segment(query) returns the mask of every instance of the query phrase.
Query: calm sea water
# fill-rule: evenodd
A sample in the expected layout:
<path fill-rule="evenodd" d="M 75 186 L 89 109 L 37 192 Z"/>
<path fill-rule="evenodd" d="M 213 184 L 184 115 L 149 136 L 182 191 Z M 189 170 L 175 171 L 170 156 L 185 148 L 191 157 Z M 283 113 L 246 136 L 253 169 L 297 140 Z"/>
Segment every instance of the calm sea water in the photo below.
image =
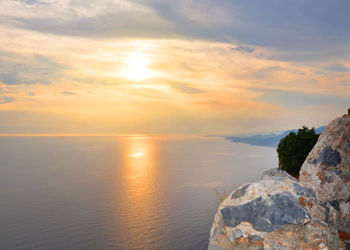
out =
<path fill-rule="evenodd" d="M 131 136 L 127 137 L 0 137 L 0 249 L 206 249 L 210 230 L 219 199 L 215 190 L 231 192 L 235 187 L 258 178 L 264 170 L 277 166 L 277 156 L 274 148 L 260 147 L 232 143 L 218 138 L 188 137 Z"/>

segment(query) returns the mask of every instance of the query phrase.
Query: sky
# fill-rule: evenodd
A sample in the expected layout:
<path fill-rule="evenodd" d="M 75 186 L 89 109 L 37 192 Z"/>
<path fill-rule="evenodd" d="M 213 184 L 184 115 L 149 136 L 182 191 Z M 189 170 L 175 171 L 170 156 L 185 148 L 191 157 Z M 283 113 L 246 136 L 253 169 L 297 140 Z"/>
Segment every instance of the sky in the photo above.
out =
<path fill-rule="evenodd" d="M 345 113 L 350 104 L 350 2 L 346 0 L 271 0 L 267 1 L 255 0 L 238 1 L 228 0 L 89 0 L 0 0 L 0 134 L 90 133 L 97 134 L 232 134 L 292 129 L 304 126 L 322 126 Z"/>

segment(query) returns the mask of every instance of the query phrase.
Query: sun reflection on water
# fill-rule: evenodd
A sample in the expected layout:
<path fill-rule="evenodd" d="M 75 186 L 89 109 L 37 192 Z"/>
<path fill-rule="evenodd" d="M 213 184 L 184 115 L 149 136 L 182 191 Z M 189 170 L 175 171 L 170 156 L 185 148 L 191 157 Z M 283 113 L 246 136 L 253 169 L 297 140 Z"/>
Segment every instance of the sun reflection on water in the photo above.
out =
<path fill-rule="evenodd" d="M 127 178 L 133 178 L 137 177 L 138 179 L 131 183 L 128 183 L 128 189 L 132 188 L 135 191 L 146 185 L 150 184 L 153 177 L 154 165 L 155 165 L 154 150 L 154 145 L 153 138 L 149 137 L 144 137 L 137 136 L 133 137 L 128 137 L 124 139 L 123 146 L 125 153 L 124 167 L 125 169 Z"/>
<path fill-rule="evenodd" d="M 151 136 L 130 136 L 123 138 L 122 144 L 123 150 L 122 175 L 123 177 L 122 192 L 118 198 L 123 204 L 127 208 L 122 217 L 118 219 L 118 223 L 123 228 L 122 232 L 117 232 L 124 234 L 133 241 L 133 246 L 137 245 L 141 248 L 147 247 L 149 239 L 157 240 L 162 234 L 160 231 L 160 217 L 162 213 L 158 207 L 160 191 L 159 186 L 159 174 L 157 162 L 156 139 Z M 128 248 L 127 244 L 125 247 Z"/>

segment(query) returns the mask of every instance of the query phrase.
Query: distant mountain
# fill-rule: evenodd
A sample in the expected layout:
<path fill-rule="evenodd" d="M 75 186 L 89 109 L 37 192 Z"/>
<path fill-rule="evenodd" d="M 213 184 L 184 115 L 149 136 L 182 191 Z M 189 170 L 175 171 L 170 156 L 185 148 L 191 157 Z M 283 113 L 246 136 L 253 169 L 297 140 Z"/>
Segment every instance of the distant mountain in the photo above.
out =
<path fill-rule="evenodd" d="M 270 133 L 272 134 L 262 134 L 248 135 L 226 136 L 225 139 L 234 142 L 238 142 L 247 144 L 260 146 L 277 147 L 280 140 L 291 132 L 295 132 L 295 133 L 299 130 L 295 129 L 293 130 L 288 130 L 278 134 Z M 319 134 L 323 132 L 326 126 L 323 126 L 316 129 L 314 130 Z"/>

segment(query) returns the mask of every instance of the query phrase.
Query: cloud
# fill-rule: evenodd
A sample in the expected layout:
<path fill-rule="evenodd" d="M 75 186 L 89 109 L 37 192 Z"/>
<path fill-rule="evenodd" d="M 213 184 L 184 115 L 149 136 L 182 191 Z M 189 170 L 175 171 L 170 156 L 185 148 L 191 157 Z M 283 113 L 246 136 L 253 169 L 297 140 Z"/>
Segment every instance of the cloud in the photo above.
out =
<path fill-rule="evenodd" d="M 256 49 L 251 47 L 245 46 L 239 45 L 241 46 L 233 47 L 230 49 L 233 51 L 237 51 L 243 53 L 249 53 L 249 54 L 254 52 L 255 50 Z"/>
<path fill-rule="evenodd" d="M 38 54 L 21 54 L 7 53 L 13 56 L 0 56 L 0 81 L 7 85 L 18 85 L 23 84 L 28 85 L 37 83 L 44 84 L 50 84 L 52 80 L 59 78 L 61 71 L 67 67 L 57 63 L 45 56 Z"/>
<path fill-rule="evenodd" d="M 243 45 L 247 44 L 291 51 L 303 51 L 310 50 L 317 52 L 341 46 L 345 49 L 350 40 L 350 20 L 348 16 L 350 2 L 346 0 L 332 1 L 323 0 L 317 1 L 271 1 L 267 3 L 258 0 L 250 1 L 218 1 L 204 0 L 199 2 L 187 0 L 145 0 L 130 1 L 124 0 L 116 2 L 111 0 L 71 1 L 41 1 L 27 0 L 22 2 L 2 1 L 0 15 L 2 22 L 10 26 L 33 30 L 45 33 L 61 34 L 71 36 L 100 37 L 110 38 L 127 37 L 163 38 L 178 37 L 226 42 L 236 42 Z"/>
<path fill-rule="evenodd" d="M 333 43 L 326 44 L 321 48 L 312 48 L 312 46 L 306 46 L 302 49 L 297 50 L 283 50 L 279 49 L 275 50 L 274 49 L 270 49 L 269 53 L 262 54 L 262 57 L 270 60 L 291 62 L 310 63 L 317 63 L 321 61 L 339 60 L 343 60 L 349 58 L 350 54 L 350 49 L 346 46 L 347 42 L 342 43 L 340 44 Z M 343 40 L 346 41 L 346 39 Z"/>
<path fill-rule="evenodd" d="M 243 131 L 275 125 L 293 122 L 297 115 L 304 116 L 311 121 L 316 118 L 303 110 L 312 110 L 315 104 L 319 106 L 318 117 L 324 117 L 323 106 L 328 105 L 330 117 L 340 107 L 348 106 L 350 76 L 348 72 L 349 63 L 350 21 L 348 17 L 349 2 L 341 0 L 334 2 L 321 0 L 299 1 L 271 1 L 267 3 L 256 0 L 245 1 L 141 0 L 90 0 L 30 0 L 0 1 L 0 31 L 2 35 L 0 55 L 0 93 L 16 99 L 16 105 L 1 105 L 2 109 L 7 111 L 30 110 L 26 119 L 31 121 L 33 129 L 58 131 L 82 128 L 99 132 L 104 130 L 106 124 L 111 132 L 194 132 L 219 132 L 237 130 Z M 124 61 L 134 52 L 142 54 L 149 60 L 148 68 L 156 73 L 156 77 L 136 82 L 123 78 L 121 72 L 127 67 L 133 68 Z M 38 123 L 37 118 L 44 112 L 48 113 L 40 129 L 35 127 Z M 19 124 L 23 116 L 19 113 L 11 124 Z M 62 116 L 62 122 L 52 122 L 55 116 Z M 92 127 L 84 127 L 88 120 L 92 123 Z M 13 125 L 13 131 L 22 125 Z M 14 100 L 1 98 L 2 102 Z M 26 122 L 23 128 L 31 126 Z"/>
<path fill-rule="evenodd" d="M 76 95 L 76 93 L 69 91 L 62 91 L 61 94 L 64 95 Z"/>
<path fill-rule="evenodd" d="M 203 93 L 204 91 L 204 90 L 191 86 L 190 84 L 176 81 L 168 81 L 167 83 L 171 85 L 174 88 L 184 93 L 188 94 L 192 94 Z"/>
<path fill-rule="evenodd" d="M 4 96 L 0 97 L 0 104 L 4 104 L 14 102 L 16 99 L 14 97 L 10 96 Z"/>
<path fill-rule="evenodd" d="M 328 66 L 323 67 L 324 70 L 337 72 L 350 72 L 350 69 L 343 65 L 339 63 L 335 63 L 337 64 L 326 65 Z"/>
<path fill-rule="evenodd" d="M 15 0 L 13 1 L 17 1 L 25 4 L 30 6 L 41 5 L 45 5 L 50 3 L 52 1 L 48 1 L 42 0 L 44 1 L 36 0 Z"/>
<path fill-rule="evenodd" d="M 166 21 L 158 17 L 154 11 L 144 4 L 125 0 L 119 1 L 104 0 L 100 1 L 95 0 L 87 1 L 72 1 L 48 1 L 43 4 L 38 4 L 43 1 L 29 1 L 12 3 L 1 3 L 2 11 L 0 11 L 0 18 L 9 26 L 52 34 L 59 34 L 68 36 L 97 37 L 101 38 L 134 37 L 160 37 L 162 33 L 167 33 L 168 26 Z M 15 16 L 12 11 L 16 12 Z"/>
<path fill-rule="evenodd" d="M 289 108 L 299 107 L 306 106 L 319 105 L 336 104 L 340 106 L 347 106 L 349 102 L 350 96 L 349 94 L 340 95 L 328 93 L 313 93 L 292 91 L 288 91 L 272 89 L 254 89 L 252 90 L 260 94 L 254 100 L 261 102 L 273 103 L 284 106 L 284 107 Z"/>

